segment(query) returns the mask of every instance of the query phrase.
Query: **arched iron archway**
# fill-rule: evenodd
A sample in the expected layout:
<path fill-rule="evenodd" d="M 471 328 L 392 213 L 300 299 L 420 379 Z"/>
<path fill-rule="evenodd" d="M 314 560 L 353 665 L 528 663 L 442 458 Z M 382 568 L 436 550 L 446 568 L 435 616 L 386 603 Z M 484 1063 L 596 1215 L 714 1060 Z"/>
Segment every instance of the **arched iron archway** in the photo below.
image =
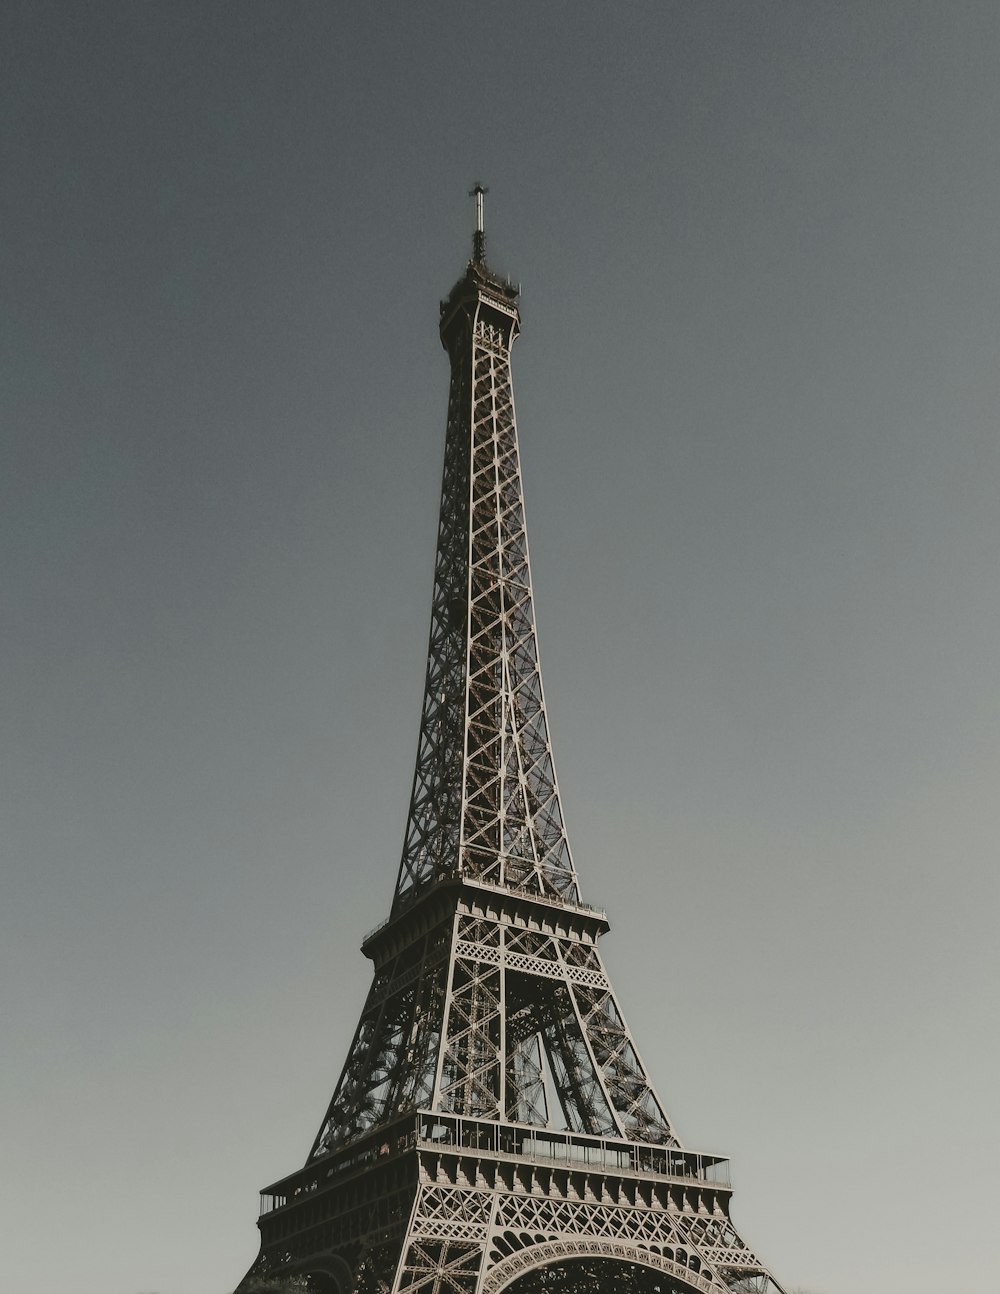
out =
<path fill-rule="evenodd" d="M 613 1290 L 618 1294 L 715 1294 L 725 1289 L 712 1275 L 702 1272 L 699 1258 L 681 1246 L 655 1251 L 615 1241 L 587 1240 L 527 1244 L 498 1261 L 486 1276 L 481 1294 L 572 1294 L 601 1294 Z"/>

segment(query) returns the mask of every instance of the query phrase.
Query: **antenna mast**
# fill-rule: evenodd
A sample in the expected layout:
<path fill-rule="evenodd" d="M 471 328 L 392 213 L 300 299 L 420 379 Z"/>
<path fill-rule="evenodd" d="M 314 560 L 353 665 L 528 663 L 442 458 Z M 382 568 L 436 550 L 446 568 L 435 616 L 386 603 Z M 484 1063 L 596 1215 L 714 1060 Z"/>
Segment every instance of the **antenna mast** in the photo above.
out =
<path fill-rule="evenodd" d="M 474 237 L 473 263 L 479 265 L 485 265 L 484 197 L 489 190 L 477 182 L 468 195 L 476 197 L 476 226 Z"/>

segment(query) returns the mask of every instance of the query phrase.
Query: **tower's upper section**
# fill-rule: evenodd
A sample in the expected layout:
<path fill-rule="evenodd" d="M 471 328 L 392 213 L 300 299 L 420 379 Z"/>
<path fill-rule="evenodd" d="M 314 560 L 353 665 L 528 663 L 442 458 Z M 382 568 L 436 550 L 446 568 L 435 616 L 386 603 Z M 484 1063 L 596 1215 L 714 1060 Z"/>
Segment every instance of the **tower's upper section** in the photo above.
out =
<path fill-rule="evenodd" d="M 519 288 L 490 269 L 486 261 L 483 198 L 487 190 L 478 183 L 469 195 L 476 198 L 476 226 L 473 242 L 473 255 L 462 278 L 457 282 L 440 308 L 440 328 L 443 345 L 455 363 L 469 345 L 478 320 L 485 319 L 505 335 L 508 351 L 519 328 L 520 320 L 517 304 Z"/>
<path fill-rule="evenodd" d="M 469 348 L 477 322 L 482 319 L 499 329 L 508 351 L 519 330 L 520 318 L 517 302 L 519 294 L 519 288 L 491 271 L 485 264 L 471 260 L 465 273 L 440 306 L 440 328 L 442 343 L 455 363 Z"/>
<path fill-rule="evenodd" d="M 476 186 L 477 218 L 473 258 L 441 307 L 440 330 L 452 367 L 427 672 L 414 784 L 393 913 L 397 913 L 436 882 L 465 879 L 563 903 L 579 902 L 577 883 L 566 838 L 553 765 L 539 669 L 510 366 L 510 348 L 519 330 L 518 288 L 486 266 L 481 186 Z"/>

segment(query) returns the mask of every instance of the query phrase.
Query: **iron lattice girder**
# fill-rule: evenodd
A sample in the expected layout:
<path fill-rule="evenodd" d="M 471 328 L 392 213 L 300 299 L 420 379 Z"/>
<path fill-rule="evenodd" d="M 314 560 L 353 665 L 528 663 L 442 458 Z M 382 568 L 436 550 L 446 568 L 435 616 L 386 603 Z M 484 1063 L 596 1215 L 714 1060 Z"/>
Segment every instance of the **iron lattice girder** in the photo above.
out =
<path fill-rule="evenodd" d="M 452 300 L 441 329 L 453 363 L 427 677 L 414 789 L 396 897 L 397 910 L 445 875 L 469 875 L 575 899 L 579 890 L 565 835 L 552 759 L 539 670 L 508 350 L 517 330 L 516 309 L 484 283 Z"/>
<path fill-rule="evenodd" d="M 595 1264 L 618 1262 L 648 1274 L 627 1290 L 782 1293 L 732 1227 L 723 1160 L 683 1149 L 646 1074 L 596 947 L 608 919 L 582 902 L 565 830 L 552 757 L 538 656 L 510 369 L 510 349 L 519 327 L 515 291 L 476 262 L 442 305 L 441 335 L 452 366 L 426 677 L 410 806 L 392 913 L 362 944 L 376 969 L 350 1051 L 304 1169 L 264 1192 L 261 1254 L 248 1275 L 312 1271 L 334 1276 L 342 1294 L 490 1294 L 548 1263 L 553 1276 L 586 1269 L 591 1288 L 601 1285 Z"/>

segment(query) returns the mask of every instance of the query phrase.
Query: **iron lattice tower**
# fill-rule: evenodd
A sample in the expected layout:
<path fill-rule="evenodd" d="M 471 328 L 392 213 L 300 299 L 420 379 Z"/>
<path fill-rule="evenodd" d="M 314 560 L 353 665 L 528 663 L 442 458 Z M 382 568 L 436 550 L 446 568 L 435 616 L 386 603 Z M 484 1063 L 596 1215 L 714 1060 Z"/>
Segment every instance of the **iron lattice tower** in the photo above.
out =
<path fill-rule="evenodd" d="M 495 1294 L 514 1282 L 519 1294 L 604 1290 L 614 1284 L 630 1294 L 782 1293 L 731 1224 L 727 1161 L 683 1147 L 646 1072 L 602 964 L 596 944 L 609 927 L 604 913 L 582 902 L 561 812 L 539 670 L 509 355 L 519 327 L 518 289 L 486 266 L 481 189 L 478 185 L 474 257 L 440 310 L 440 333 L 452 367 L 427 669 L 415 773 L 402 858 L 390 917 L 362 943 L 375 975 L 342 1074 L 303 1169 L 262 1191 L 261 1253 L 245 1279 L 282 1273 L 308 1273 L 315 1288 L 345 1294 Z"/>

